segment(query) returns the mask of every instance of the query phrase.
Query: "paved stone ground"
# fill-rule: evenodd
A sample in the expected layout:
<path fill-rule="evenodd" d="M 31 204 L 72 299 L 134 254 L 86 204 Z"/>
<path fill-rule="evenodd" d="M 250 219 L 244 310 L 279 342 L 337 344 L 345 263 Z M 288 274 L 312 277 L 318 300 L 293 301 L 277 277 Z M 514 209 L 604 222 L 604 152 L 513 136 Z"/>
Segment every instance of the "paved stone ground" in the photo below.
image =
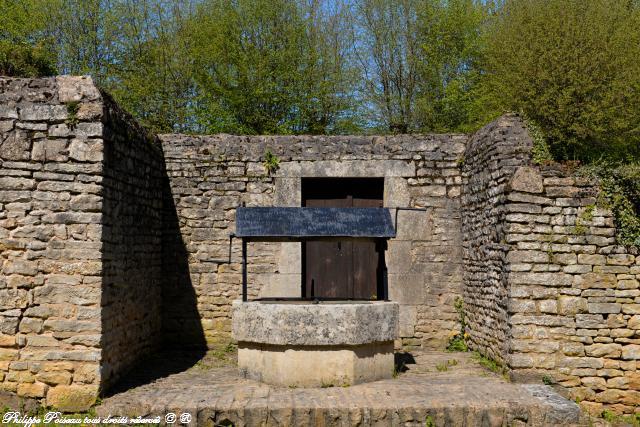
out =
<path fill-rule="evenodd" d="M 232 353 L 219 352 L 202 355 L 168 353 L 159 355 L 145 363 L 128 377 L 97 409 L 98 415 L 142 416 L 189 413 L 193 416 L 189 425 L 281 426 L 352 426 L 424 425 L 449 426 L 519 426 L 578 425 L 585 421 L 576 404 L 563 398 L 549 387 L 541 384 L 514 384 L 478 365 L 468 353 L 423 352 L 401 357 L 405 362 L 403 371 L 396 378 L 348 387 L 304 389 L 274 387 L 242 378 L 236 372 Z"/>

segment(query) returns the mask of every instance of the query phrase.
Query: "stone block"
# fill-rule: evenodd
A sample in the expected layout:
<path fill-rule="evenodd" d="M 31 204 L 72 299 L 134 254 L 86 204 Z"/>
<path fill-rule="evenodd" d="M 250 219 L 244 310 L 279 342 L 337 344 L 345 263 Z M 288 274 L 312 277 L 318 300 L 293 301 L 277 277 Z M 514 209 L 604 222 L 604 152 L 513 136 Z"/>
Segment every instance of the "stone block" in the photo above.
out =
<path fill-rule="evenodd" d="M 625 290 L 630 289 L 636 289 L 640 288 L 640 283 L 638 280 L 632 279 L 629 279 L 625 280 L 618 280 L 616 288 Z"/>
<path fill-rule="evenodd" d="M 47 390 L 47 386 L 42 383 L 37 382 L 35 383 L 24 383 L 18 384 L 17 391 L 18 396 L 30 398 L 39 398 L 44 397 Z"/>
<path fill-rule="evenodd" d="M 601 357 L 616 358 L 620 357 L 622 348 L 621 344 L 595 344 L 584 347 L 586 355 L 592 357 Z"/>
<path fill-rule="evenodd" d="M 19 115 L 20 120 L 25 121 L 61 121 L 66 119 L 68 114 L 66 105 L 31 104 L 20 108 Z"/>
<path fill-rule="evenodd" d="M 622 348 L 622 356 L 621 354 L 622 359 L 627 360 L 640 360 L 640 345 L 633 344 L 631 345 L 624 345 Z"/>
<path fill-rule="evenodd" d="M 101 96 L 99 91 L 93 82 L 91 76 L 71 76 L 65 75 L 63 76 L 57 76 L 56 81 L 58 89 L 58 97 L 61 103 L 77 102 L 86 100 L 93 101 L 100 99 Z"/>
<path fill-rule="evenodd" d="M 629 266 L 634 264 L 635 259 L 635 255 L 625 254 L 613 254 L 608 256 L 607 257 L 607 264 L 610 265 Z"/>
<path fill-rule="evenodd" d="M 296 298 L 301 296 L 301 276 L 298 272 L 293 274 L 287 273 L 278 273 L 276 274 L 262 274 L 261 277 L 264 283 L 260 290 L 259 295 L 261 298 L 274 297 L 292 297 Z"/>
<path fill-rule="evenodd" d="M 411 251 L 412 247 L 412 242 L 408 240 L 391 240 L 388 244 L 388 248 L 386 254 L 387 267 L 390 274 L 403 274 L 410 273 L 413 264 L 412 253 Z"/>
<path fill-rule="evenodd" d="M 595 329 L 602 328 L 606 327 L 603 316 L 600 314 L 576 314 L 575 318 L 576 320 L 576 327 L 580 328 L 591 329 Z"/>
<path fill-rule="evenodd" d="M 407 179 L 402 177 L 386 177 L 384 181 L 384 192 L 383 199 L 385 207 L 406 207 L 410 205 L 411 198 L 407 181 Z"/>
<path fill-rule="evenodd" d="M 603 273 L 595 273 L 588 273 L 576 276 L 575 281 L 575 286 L 580 289 L 600 289 L 615 288 L 617 283 L 616 276 L 615 274 Z"/>
<path fill-rule="evenodd" d="M 602 313 L 603 314 L 615 314 L 620 313 L 622 308 L 621 304 L 615 303 L 588 303 L 588 309 L 589 313 L 596 314 Z"/>
<path fill-rule="evenodd" d="M 524 166 L 518 168 L 511 179 L 510 183 L 510 187 L 513 191 L 517 191 L 525 193 L 533 193 L 535 194 L 542 193 L 544 189 L 542 177 L 536 169 Z"/>
<path fill-rule="evenodd" d="M 103 142 L 100 140 L 91 140 L 73 139 L 69 145 L 68 154 L 71 159 L 84 162 L 84 161 L 93 162 L 99 162 L 103 160 Z"/>
<path fill-rule="evenodd" d="M 72 385 L 59 385 L 48 389 L 46 396 L 46 401 L 47 405 L 63 412 L 76 412 L 85 411 L 91 407 L 95 402 L 98 394 L 98 390 L 96 386 Z"/>
<path fill-rule="evenodd" d="M 570 296 L 560 296 L 558 299 L 558 310 L 559 314 L 566 315 L 574 315 L 578 313 L 586 313 L 588 310 L 587 301 L 585 298 Z"/>
<path fill-rule="evenodd" d="M 273 206 L 292 207 L 300 207 L 302 203 L 301 198 L 301 183 L 300 178 L 288 178 L 279 177 L 275 178 L 274 193 L 274 199 Z"/>
<path fill-rule="evenodd" d="M 23 318 L 19 325 L 19 331 L 23 333 L 39 333 L 42 329 L 43 323 L 42 319 L 36 318 Z"/>
<path fill-rule="evenodd" d="M 596 377 L 583 377 L 585 378 L 581 378 L 581 383 L 585 386 L 593 390 L 598 391 L 606 390 L 607 388 L 606 381 L 604 378 Z"/>
<path fill-rule="evenodd" d="M 388 279 L 389 299 L 402 304 L 422 304 L 425 302 L 426 290 L 425 277 L 420 274 L 394 274 L 388 273 Z"/>
<path fill-rule="evenodd" d="M 529 273 L 514 273 L 516 272 L 510 274 L 511 283 L 519 285 L 539 285 L 553 287 L 570 287 L 574 278 L 570 275 L 558 272 L 546 273 L 547 272 Z"/>
<path fill-rule="evenodd" d="M 540 312 L 554 314 L 558 312 L 558 302 L 555 300 L 542 300 L 538 302 L 538 304 Z"/>
<path fill-rule="evenodd" d="M 626 303 L 628 304 L 624 304 L 622 308 L 622 312 L 626 314 L 640 314 L 640 304 L 634 304 Z"/>
<path fill-rule="evenodd" d="M 57 385 L 70 385 L 72 377 L 71 373 L 64 371 L 45 371 L 39 372 L 36 376 L 36 380 L 46 384 L 54 386 Z"/>
<path fill-rule="evenodd" d="M 284 346 L 289 345 L 309 346 L 328 345 L 358 345 L 367 343 L 392 341 L 398 338 L 398 304 L 394 302 L 365 302 L 339 303 L 325 302 L 318 304 L 307 303 L 303 304 L 280 302 L 248 302 L 234 301 L 232 307 L 232 329 L 234 339 L 238 341 Z"/>
<path fill-rule="evenodd" d="M 4 141 L 0 143 L 0 159 L 7 160 L 28 160 L 30 157 L 30 151 L 31 143 L 26 132 L 21 130 L 17 130 L 10 133 L 8 137 Z"/>
<path fill-rule="evenodd" d="M 434 215 L 432 211 L 414 211 L 400 210 L 397 215 L 397 234 L 396 239 L 410 241 L 428 241 L 432 240 L 434 231 L 433 216 Z M 395 221 L 395 213 L 392 209 L 393 220 Z"/>
<path fill-rule="evenodd" d="M 399 331 L 400 337 L 415 337 L 415 329 L 417 321 L 417 307 L 409 305 L 399 305 Z"/>
<path fill-rule="evenodd" d="M 391 378 L 394 370 L 393 342 L 383 342 L 351 347 L 341 347 L 325 349 L 286 346 L 252 345 L 245 343 L 239 343 L 238 354 L 238 367 L 242 376 L 270 384 L 288 387 L 316 387 L 347 386 L 365 382 Z"/>

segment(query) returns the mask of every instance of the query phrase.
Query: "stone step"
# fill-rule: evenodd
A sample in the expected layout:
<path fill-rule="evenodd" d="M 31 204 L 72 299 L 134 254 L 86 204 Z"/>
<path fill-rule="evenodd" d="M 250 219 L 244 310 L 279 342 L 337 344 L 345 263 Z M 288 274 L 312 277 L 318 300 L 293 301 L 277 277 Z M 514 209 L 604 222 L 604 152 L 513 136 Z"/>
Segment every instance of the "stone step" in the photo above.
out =
<path fill-rule="evenodd" d="M 163 421 L 167 413 L 174 413 L 178 419 L 183 412 L 189 414 L 188 425 L 283 426 L 423 426 L 427 425 L 442 426 L 569 426 L 586 424 L 577 404 L 562 397 L 550 387 L 542 384 L 514 384 L 478 366 L 467 355 L 441 353 L 415 357 L 415 363 L 408 365 L 408 370 L 395 378 L 347 387 L 311 388 L 290 388 L 278 387 L 240 378 L 233 365 L 207 367 L 206 363 L 128 389 L 105 399 L 97 411 L 99 415 L 140 416 L 159 416 Z M 440 360 L 450 361 L 447 369 L 432 369 L 435 365 L 442 366 Z"/>

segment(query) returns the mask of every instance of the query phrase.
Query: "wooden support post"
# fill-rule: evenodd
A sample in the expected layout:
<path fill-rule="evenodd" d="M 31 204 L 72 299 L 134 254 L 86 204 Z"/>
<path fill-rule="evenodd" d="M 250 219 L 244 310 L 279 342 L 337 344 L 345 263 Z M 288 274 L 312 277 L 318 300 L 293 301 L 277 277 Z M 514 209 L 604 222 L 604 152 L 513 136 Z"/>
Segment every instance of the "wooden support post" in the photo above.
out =
<path fill-rule="evenodd" d="M 244 302 L 248 301 L 247 286 L 247 244 L 246 239 L 243 238 L 242 241 L 242 301 Z"/>
<path fill-rule="evenodd" d="M 386 264 L 386 260 L 385 256 L 388 245 L 386 240 L 383 239 L 380 241 L 381 245 L 381 249 L 380 253 L 381 263 L 383 267 L 382 278 L 383 284 L 383 301 L 389 301 L 388 282 L 388 272 Z"/>

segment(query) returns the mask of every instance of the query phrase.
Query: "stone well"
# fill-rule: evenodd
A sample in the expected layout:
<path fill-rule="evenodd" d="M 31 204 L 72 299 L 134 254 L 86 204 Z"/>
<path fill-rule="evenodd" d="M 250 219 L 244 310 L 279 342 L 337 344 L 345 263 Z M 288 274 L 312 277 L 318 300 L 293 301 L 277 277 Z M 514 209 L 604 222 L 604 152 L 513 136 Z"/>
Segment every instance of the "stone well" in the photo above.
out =
<path fill-rule="evenodd" d="M 234 339 L 238 341 L 238 365 L 242 376 L 271 384 L 294 387 L 344 386 L 392 377 L 394 368 L 394 340 L 398 338 L 399 308 L 396 302 L 372 301 L 324 301 L 317 303 L 305 301 L 253 301 L 247 302 L 235 301 L 232 308 L 233 330 Z"/>

